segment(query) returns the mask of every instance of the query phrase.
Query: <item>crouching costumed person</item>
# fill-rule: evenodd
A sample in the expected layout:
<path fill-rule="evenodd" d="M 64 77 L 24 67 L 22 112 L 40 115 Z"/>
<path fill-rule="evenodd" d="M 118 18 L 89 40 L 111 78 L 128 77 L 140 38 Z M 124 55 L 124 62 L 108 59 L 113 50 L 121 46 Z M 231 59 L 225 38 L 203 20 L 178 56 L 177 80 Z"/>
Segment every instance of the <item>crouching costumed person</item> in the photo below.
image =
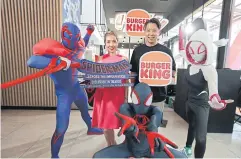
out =
<path fill-rule="evenodd" d="M 182 152 L 177 150 L 177 145 L 162 135 L 158 133 L 158 127 L 161 125 L 162 113 L 158 107 L 151 105 L 153 96 L 150 88 L 147 84 L 143 83 L 138 83 L 134 88 L 132 94 L 132 99 L 133 103 L 126 103 L 121 106 L 119 112 L 114 113 L 122 122 L 122 126 L 117 136 L 124 134 L 125 136 L 125 141 L 118 145 L 113 145 L 103 149 L 98 152 L 94 154 L 93 158 L 132 158 L 130 157 L 138 158 L 142 157 L 153 158 L 188 158 Z"/>

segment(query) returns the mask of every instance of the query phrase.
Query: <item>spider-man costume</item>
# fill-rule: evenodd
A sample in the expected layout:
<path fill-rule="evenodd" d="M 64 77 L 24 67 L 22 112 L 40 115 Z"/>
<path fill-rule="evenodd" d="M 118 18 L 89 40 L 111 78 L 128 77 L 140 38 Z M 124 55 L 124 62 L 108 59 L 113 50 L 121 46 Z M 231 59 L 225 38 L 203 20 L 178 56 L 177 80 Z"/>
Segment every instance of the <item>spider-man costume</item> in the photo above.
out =
<path fill-rule="evenodd" d="M 158 127 L 160 126 L 162 118 L 162 114 L 161 110 L 157 107 L 151 105 L 153 96 L 152 92 L 150 88 L 147 84 L 143 83 L 138 83 L 134 88 L 132 94 L 132 99 L 133 103 L 127 103 L 122 105 L 119 112 L 115 114 L 121 120 L 123 125 L 118 135 L 119 136 L 124 133 L 125 137 L 125 141 L 118 145 L 114 145 L 103 149 L 99 151 L 94 154 L 93 158 L 129 158 L 134 157 L 139 158 L 143 157 L 156 158 L 187 158 L 187 156 L 180 151 L 177 150 L 177 145 L 158 133 Z M 166 147 L 166 143 L 167 144 L 174 148 Z"/>
<path fill-rule="evenodd" d="M 91 128 L 91 118 L 88 112 L 88 98 L 84 89 L 80 87 L 80 85 L 76 76 L 77 72 L 76 68 L 69 68 L 71 63 L 78 60 L 82 55 L 91 35 L 95 28 L 91 24 L 87 28 L 87 33 L 82 40 L 81 35 L 79 28 L 75 25 L 71 23 L 64 23 L 62 27 L 61 34 L 62 44 L 56 41 L 48 38 L 42 40 L 36 44 L 33 48 L 34 55 L 30 57 L 27 63 L 29 67 L 39 69 L 43 69 L 52 64 L 54 65 L 58 65 L 62 62 L 66 62 L 66 67 L 60 71 L 50 74 L 50 78 L 54 81 L 55 87 L 56 96 L 57 96 L 56 128 L 51 141 L 51 148 L 52 158 L 58 158 L 59 151 L 61 146 L 63 142 L 64 136 L 69 124 L 69 120 L 71 108 L 71 104 L 74 102 L 79 109 L 82 117 L 88 128 L 87 135 L 99 135 L 104 133 L 101 129 Z"/>

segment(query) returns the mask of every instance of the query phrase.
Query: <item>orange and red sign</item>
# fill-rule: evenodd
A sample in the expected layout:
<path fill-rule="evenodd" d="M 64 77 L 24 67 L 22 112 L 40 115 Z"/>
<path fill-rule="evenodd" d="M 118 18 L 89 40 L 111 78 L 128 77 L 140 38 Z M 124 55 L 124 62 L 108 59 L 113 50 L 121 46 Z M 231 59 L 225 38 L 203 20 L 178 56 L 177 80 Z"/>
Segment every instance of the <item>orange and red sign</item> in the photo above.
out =
<path fill-rule="evenodd" d="M 150 86 L 165 86 L 169 85 L 172 81 L 172 60 L 171 56 L 163 52 L 157 51 L 153 51 L 146 53 L 140 58 L 139 69 L 140 67 L 139 76 L 139 81 L 147 84 Z"/>
<path fill-rule="evenodd" d="M 140 9 L 132 9 L 134 10 L 130 10 L 126 15 L 126 23 L 125 21 L 126 27 L 126 32 L 128 36 L 144 36 L 144 26 L 145 22 L 151 18 L 149 13 L 147 11 Z"/>

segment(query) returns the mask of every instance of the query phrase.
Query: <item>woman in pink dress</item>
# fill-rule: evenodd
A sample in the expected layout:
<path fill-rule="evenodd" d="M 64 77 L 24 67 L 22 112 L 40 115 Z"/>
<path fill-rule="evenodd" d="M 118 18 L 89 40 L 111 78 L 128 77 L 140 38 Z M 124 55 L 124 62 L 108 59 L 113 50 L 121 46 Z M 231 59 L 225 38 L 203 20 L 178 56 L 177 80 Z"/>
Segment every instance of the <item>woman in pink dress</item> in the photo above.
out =
<path fill-rule="evenodd" d="M 92 124 L 93 127 L 101 128 L 104 129 L 104 133 L 108 146 L 117 144 L 116 143 L 114 133 L 114 129 L 118 129 L 121 127 L 121 123 L 119 119 L 113 114 L 118 111 L 119 111 L 120 106 L 125 102 L 125 97 L 127 93 L 127 87 L 107 87 L 105 88 L 97 88 L 95 94 L 94 98 Z M 116 34 L 114 32 L 110 31 L 105 34 L 105 45 L 107 50 L 107 54 L 104 55 L 99 57 L 98 62 L 101 63 L 111 63 L 120 61 L 126 59 L 125 57 L 120 55 L 117 53 L 118 41 Z"/>

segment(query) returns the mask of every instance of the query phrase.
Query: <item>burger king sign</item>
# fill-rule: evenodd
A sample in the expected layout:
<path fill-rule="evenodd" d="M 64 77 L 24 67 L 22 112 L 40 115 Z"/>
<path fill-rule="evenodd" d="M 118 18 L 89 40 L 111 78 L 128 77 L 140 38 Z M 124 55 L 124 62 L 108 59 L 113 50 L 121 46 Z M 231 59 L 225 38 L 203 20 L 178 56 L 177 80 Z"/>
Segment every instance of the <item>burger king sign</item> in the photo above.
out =
<path fill-rule="evenodd" d="M 144 10 L 140 9 L 133 9 L 128 12 L 126 16 L 126 23 L 125 21 L 126 27 L 126 32 L 128 36 L 144 36 L 144 25 L 146 21 L 150 19 L 150 16 L 148 12 Z"/>
<path fill-rule="evenodd" d="M 171 56 L 163 52 L 157 51 L 150 51 L 152 52 L 145 53 L 145 54 L 141 56 L 139 66 L 140 69 L 139 74 L 139 81 L 147 84 L 150 86 L 165 86 L 169 85 L 172 81 L 172 60 Z"/>
<path fill-rule="evenodd" d="M 153 13 L 149 13 L 146 11 L 142 9 L 133 9 L 128 12 L 121 12 L 116 14 L 115 17 L 114 23 L 117 30 L 125 32 L 127 35 L 128 36 L 135 36 L 140 37 L 144 36 L 144 25 L 146 21 L 152 18 L 155 18 L 159 20 L 161 24 L 161 26 L 160 30 L 162 30 L 169 22 L 169 20 L 164 18 L 162 15 L 160 15 Z"/>

